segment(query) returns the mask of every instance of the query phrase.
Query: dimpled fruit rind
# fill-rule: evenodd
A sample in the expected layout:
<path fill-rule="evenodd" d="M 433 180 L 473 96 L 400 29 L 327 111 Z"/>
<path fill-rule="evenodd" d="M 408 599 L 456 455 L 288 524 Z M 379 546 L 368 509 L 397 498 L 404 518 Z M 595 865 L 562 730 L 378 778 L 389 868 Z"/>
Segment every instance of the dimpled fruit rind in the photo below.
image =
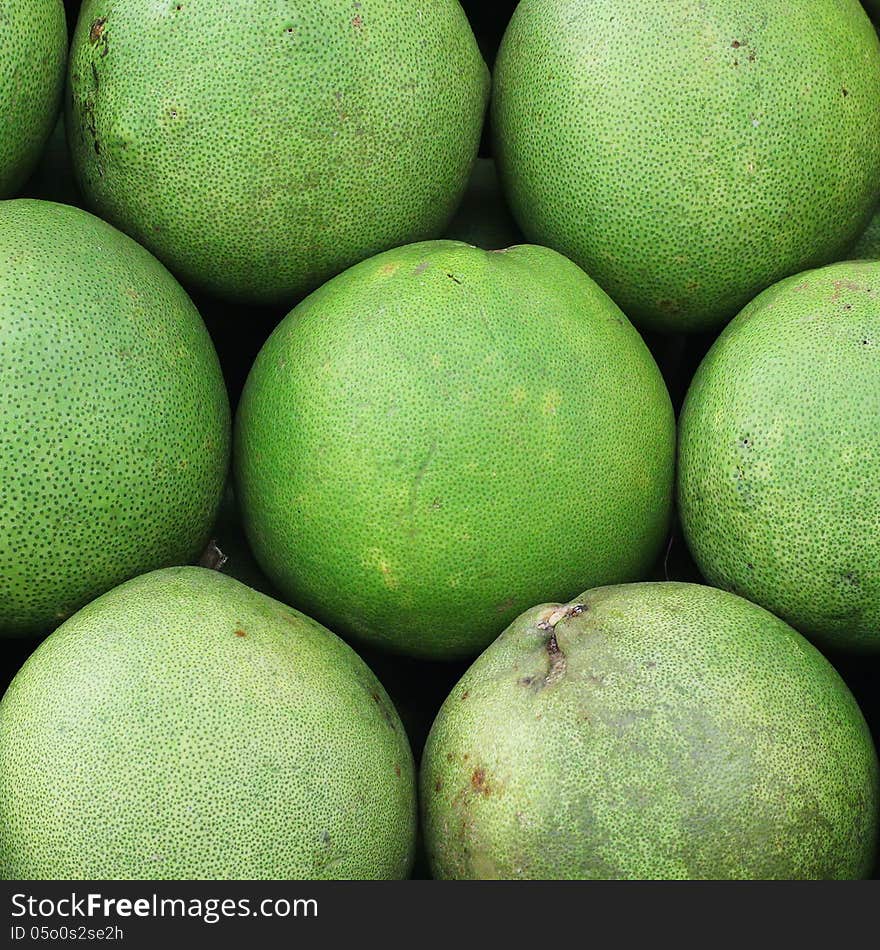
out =
<path fill-rule="evenodd" d="M 9 197 L 17 192 L 36 164 L 55 123 L 62 95 L 67 48 L 67 28 L 62 0 L 5 0 L 0 8 L 0 198 Z"/>
<path fill-rule="evenodd" d="M 50 636 L 19 671 L 0 704 L 0 870 L 4 879 L 192 879 L 393 878 L 406 876 L 412 859 L 415 824 L 415 778 L 411 753 L 399 720 L 382 686 L 358 656 L 334 634 L 296 611 L 212 570 L 185 567 L 161 570 L 129 581 L 88 605 Z"/>
<path fill-rule="evenodd" d="M 228 462 L 230 419 L 225 387 L 213 345 L 194 305 L 166 269 L 148 252 L 108 224 L 79 209 L 48 202 L 22 199 L 0 203 L 0 635 L 44 634 L 92 598 L 138 573 L 194 559 L 205 543 L 219 503 Z"/>
<path fill-rule="evenodd" d="M 445 657 L 473 655 L 489 643 L 522 609 L 538 600 L 571 596 L 585 585 L 639 579 L 648 571 L 665 536 L 670 508 L 675 436 L 672 408 L 662 377 L 642 339 L 615 304 L 577 266 L 551 250 L 527 245 L 492 253 L 459 242 L 437 241 L 397 248 L 353 267 L 312 294 L 281 323 L 258 356 L 246 385 L 236 424 L 236 484 L 248 539 L 261 566 L 292 603 L 341 633 L 410 655 Z"/>
<path fill-rule="evenodd" d="M 844 262 L 786 279 L 758 296 L 729 326 L 708 353 L 693 380 L 681 415 L 678 496 L 685 537 L 702 573 L 712 584 L 733 590 L 771 610 L 823 646 L 860 649 L 880 649 L 880 262 Z"/>
<path fill-rule="evenodd" d="M 292 301 L 348 266 L 389 247 L 441 235 L 461 198 L 478 148 L 490 77 L 458 0 L 415 3 L 410 0 L 240 0 L 225 4 L 204 0 L 85 0 L 72 44 L 68 88 L 68 132 L 80 184 L 93 209 L 151 249 L 186 283 L 228 298 L 263 302 Z"/>
<path fill-rule="evenodd" d="M 556 248 L 583 267 L 639 326 L 659 331 L 700 331 L 720 328 L 761 290 L 792 273 L 840 259 L 865 227 L 880 193 L 880 43 L 858 0 L 821 0 L 793 4 L 786 0 L 663 0 L 522 0 L 511 20 L 496 62 L 492 110 L 499 171 L 513 211 L 528 240 Z"/>
<path fill-rule="evenodd" d="M 820 653 L 791 628 L 761 608 L 727 592 L 692 584 L 651 582 L 590 590 L 567 606 L 549 604 L 526 611 L 475 662 L 447 698 L 433 726 L 422 761 L 421 794 L 426 849 L 436 878 L 622 879 L 850 879 L 871 874 L 877 831 L 878 787 L 877 759 L 868 728 L 847 686 Z"/>

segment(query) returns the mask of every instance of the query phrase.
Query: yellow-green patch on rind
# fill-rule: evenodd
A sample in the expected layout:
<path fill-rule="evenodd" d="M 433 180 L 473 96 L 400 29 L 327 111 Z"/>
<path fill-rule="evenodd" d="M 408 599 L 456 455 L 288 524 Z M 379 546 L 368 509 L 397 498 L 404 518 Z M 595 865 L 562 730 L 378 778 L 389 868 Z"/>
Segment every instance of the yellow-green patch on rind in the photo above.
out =
<path fill-rule="evenodd" d="M 105 222 L 81 210 L 48 202 L 22 199 L 0 203 L 0 635 L 44 634 L 89 600 L 137 573 L 194 559 L 206 541 L 221 494 L 229 453 L 229 405 L 217 357 L 200 315 L 178 283 L 151 254 Z"/>
<path fill-rule="evenodd" d="M 844 262 L 788 278 L 762 293 L 734 319 L 709 352 L 693 379 L 681 417 L 678 490 L 680 514 L 688 544 L 701 571 L 711 583 L 736 591 L 769 609 L 824 646 L 858 649 L 880 649 L 880 262 Z"/>
<path fill-rule="evenodd" d="M 426 845 L 436 878 L 722 879 L 858 878 L 871 873 L 877 833 L 878 785 L 877 761 L 869 730 L 845 684 L 819 652 L 787 625 L 757 606 L 727 592 L 687 583 L 621 585 L 587 592 L 562 611 L 553 603 L 524 612 L 475 662 L 449 696 L 435 721 L 422 762 L 421 789 Z"/>
<path fill-rule="evenodd" d="M 570 596 L 588 584 L 644 578 L 665 536 L 670 506 L 675 433 L 673 411 L 662 377 L 642 339 L 618 308 L 578 267 L 551 250 L 528 245 L 491 253 L 458 242 L 438 241 L 399 248 L 363 262 L 323 286 L 290 313 L 264 346 L 248 378 L 236 422 L 236 487 L 250 544 L 262 567 L 292 603 L 341 632 L 404 653 L 436 657 L 475 654 L 530 602 Z"/>
<path fill-rule="evenodd" d="M 383 688 L 359 657 L 332 633 L 298 612 L 225 576 L 200 568 L 172 568 L 136 578 L 91 603 L 49 637 L 20 670 L 0 705 L 0 872 L 4 879 L 292 879 L 405 877 L 411 864 L 415 826 L 415 795 L 412 757 L 401 724 Z"/>

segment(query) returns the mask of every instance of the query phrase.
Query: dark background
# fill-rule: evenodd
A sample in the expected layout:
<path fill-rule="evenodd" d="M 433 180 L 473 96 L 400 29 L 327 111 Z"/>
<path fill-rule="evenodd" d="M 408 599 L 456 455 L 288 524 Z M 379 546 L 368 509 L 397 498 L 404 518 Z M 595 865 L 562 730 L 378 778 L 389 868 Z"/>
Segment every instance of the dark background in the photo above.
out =
<path fill-rule="evenodd" d="M 394 698 L 411 738 L 417 759 L 436 711 L 468 664 L 429 663 L 385 656 L 366 650 L 359 650 Z M 264 308 L 229 305 L 193 292 L 193 298 L 204 317 L 216 344 L 234 408 L 253 360 L 269 333 L 290 308 Z M 650 337 L 646 338 L 665 377 L 677 411 L 693 374 L 712 339 L 705 337 Z M 877 742 L 880 738 L 880 657 L 827 654 L 859 701 Z M 467 13 L 486 62 L 491 67 L 499 43 L 516 1 L 488 2 L 484 0 L 463 0 L 462 5 Z M 680 536 L 680 530 L 673 528 L 668 549 L 656 566 L 652 579 L 701 580 Z M 0 640 L 0 693 L 35 646 L 35 641 Z M 80 5 L 79 0 L 65 0 L 71 32 Z M 491 139 L 487 127 L 481 147 L 482 156 L 491 156 Z"/>

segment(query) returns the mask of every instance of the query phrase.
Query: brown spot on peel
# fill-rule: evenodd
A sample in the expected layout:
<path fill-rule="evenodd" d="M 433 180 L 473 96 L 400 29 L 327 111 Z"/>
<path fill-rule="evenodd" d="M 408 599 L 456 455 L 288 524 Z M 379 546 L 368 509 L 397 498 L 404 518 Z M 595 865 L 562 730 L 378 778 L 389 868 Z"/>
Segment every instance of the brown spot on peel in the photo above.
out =
<path fill-rule="evenodd" d="M 107 17 L 100 17 L 92 23 L 89 34 L 89 42 L 96 45 L 100 40 L 103 34 L 107 20 Z"/>
<path fill-rule="evenodd" d="M 491 790 L 486 781 L 486 773 L 484 768 L 476 768 L 471 775 L 471 787 L 478 793 L 487 797 L 491 794 Z"/>

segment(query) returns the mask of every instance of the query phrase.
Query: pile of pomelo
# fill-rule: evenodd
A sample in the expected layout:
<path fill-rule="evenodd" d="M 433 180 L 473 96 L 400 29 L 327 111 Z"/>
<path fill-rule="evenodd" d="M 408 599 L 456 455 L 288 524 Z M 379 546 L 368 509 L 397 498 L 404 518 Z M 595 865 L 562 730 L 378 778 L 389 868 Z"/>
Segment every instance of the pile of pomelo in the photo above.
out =
<path fill-rule="evenodd" d="M 401 878 L 415 872 L 446 878 L 856 878 L 872 874 L 878 830 L 878 762 L 868 723 L 830 658 L 856 683 L 875 683 L 880 655 L 880 215 L 880 38 L 858 1 L 521 0 L 495 57 L 457 0 L 228 0 L 90 0 L 65 6 L 58 0 L 7 0 L 0 9 L 0 621 L 8 686 L 0 708 L 0 874 L 6 878 Z"/>

